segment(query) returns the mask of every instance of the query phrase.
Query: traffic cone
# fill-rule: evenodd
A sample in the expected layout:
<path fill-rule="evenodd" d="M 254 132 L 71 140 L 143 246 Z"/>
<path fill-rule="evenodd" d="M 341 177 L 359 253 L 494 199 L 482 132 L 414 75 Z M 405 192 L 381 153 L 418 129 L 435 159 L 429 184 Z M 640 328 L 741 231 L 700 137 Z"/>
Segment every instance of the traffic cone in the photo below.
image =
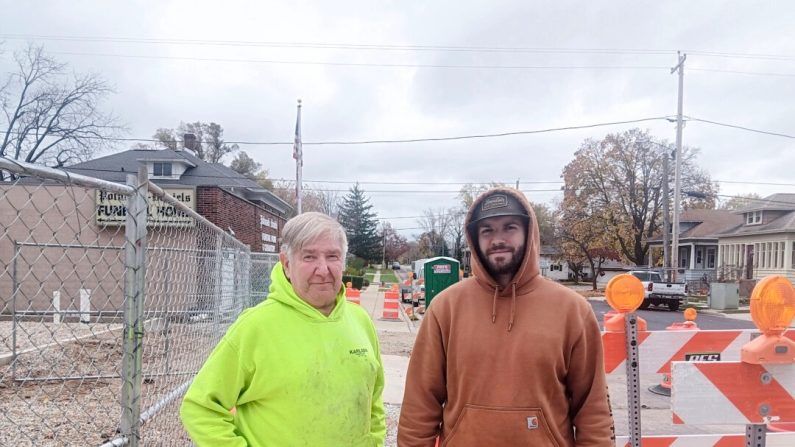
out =
<path fill-rule="evenodd" d="M 360 298 L 361 294 L 360 290 L 351 288 L 346 288 L 345 296 L 346 296 L 347 301 L 348 301 L 354 304 L 360 305 Z"/>
<path fill-rule="evenodd" d="M 383 309 L 383 313 L 382 320 L 400 320 L 398 311 L 399 305 L 399 293 L 394 291 L 389 291 L 384 293 Z"/>
<path fill-rule="evenodd" d="M 689 308 L 684 311 L 685 321 L 680 323 L 676 322 L 665 328 L 668 330 L 677 331 L 690 330 L 699 330 L 699 329 L 695 322 L 696 312 L 694 308 Z M 649 391 L 658 395 L 671 396 L 671 386 L 670 361 L 667 366 L 667 371 L 663 373 L 662 379 L 660 384 L 649 388 Z"/>

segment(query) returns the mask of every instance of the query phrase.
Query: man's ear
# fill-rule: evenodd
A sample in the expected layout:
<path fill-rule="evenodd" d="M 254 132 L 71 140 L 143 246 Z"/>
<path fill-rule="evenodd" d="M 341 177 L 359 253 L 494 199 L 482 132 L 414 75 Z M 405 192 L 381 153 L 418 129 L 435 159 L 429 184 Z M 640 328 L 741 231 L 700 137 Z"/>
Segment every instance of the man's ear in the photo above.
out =
<path fill-rule="evenodd" d="M 288 256 L 284 253 L 279 253 L 279 259 L 283 267 L 284 273 L 285 271 L 285 275 L 288 279 L 290 278 L 289 269 L 290 268 Z"/>

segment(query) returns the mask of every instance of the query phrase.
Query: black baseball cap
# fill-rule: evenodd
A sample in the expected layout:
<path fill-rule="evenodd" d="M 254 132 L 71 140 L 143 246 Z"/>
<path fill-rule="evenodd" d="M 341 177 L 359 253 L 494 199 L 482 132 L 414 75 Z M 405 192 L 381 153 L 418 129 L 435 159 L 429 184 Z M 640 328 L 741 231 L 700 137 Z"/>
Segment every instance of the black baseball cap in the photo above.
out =
<path fill-rule="evenodd" d="M 529 215 L 527 210 L 516 197 L 508 193 L 499 191 L 491 193 L 487 193 L 477 204 L 471 215 L 471 220 L 468 226 L 473 229 L 478 222 L 486 218 L 506 216 L 518 216 L 529 220 Z"/>

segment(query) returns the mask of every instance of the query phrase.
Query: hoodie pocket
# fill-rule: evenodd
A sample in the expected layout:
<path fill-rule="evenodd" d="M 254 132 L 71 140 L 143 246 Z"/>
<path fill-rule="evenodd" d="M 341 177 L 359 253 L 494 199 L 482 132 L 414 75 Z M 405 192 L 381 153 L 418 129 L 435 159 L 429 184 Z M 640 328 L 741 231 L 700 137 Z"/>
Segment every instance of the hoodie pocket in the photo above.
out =
<path fill-rule="evenodd" d="M 442 447 L 481 447 L 485 445 L 507 445 L 543 447 L 559 447 L 552 434 L 543 413 L 540 408 L 495 407 L 489 406 L 466 405 L 447 439 L 442 443 Z"/>

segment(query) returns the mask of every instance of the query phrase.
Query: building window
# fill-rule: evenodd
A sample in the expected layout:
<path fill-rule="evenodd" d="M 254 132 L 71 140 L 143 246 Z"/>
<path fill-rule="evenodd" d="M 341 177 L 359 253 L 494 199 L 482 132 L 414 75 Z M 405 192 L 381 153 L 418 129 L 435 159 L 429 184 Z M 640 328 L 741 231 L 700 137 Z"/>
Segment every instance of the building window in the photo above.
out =
<path fill-rule="evenodd" d="M 707 263 L 706 267 L 709 269 L 714 269 L 715 267 L 715 249 L 713 248 L 708 248 L 707 251 Z"/>
<path fill-rule="evenodd" d="M 790 243 L 792 247 L 791 252 L 791 268 L 795 269 L 795 241 L 793 241 Z"/>
<path fill-rule="evenodd" d="M 160 177 L 172 177 L 172 163 L 154 162 L 153 165 L 153 176 Z"/>
<path fill-rule="evenodd" d="M 752 212 L 746 213 L 746 224 L 749 225 L 761 224 L 762 222 L 762 211 L 754 211 Z"/>

